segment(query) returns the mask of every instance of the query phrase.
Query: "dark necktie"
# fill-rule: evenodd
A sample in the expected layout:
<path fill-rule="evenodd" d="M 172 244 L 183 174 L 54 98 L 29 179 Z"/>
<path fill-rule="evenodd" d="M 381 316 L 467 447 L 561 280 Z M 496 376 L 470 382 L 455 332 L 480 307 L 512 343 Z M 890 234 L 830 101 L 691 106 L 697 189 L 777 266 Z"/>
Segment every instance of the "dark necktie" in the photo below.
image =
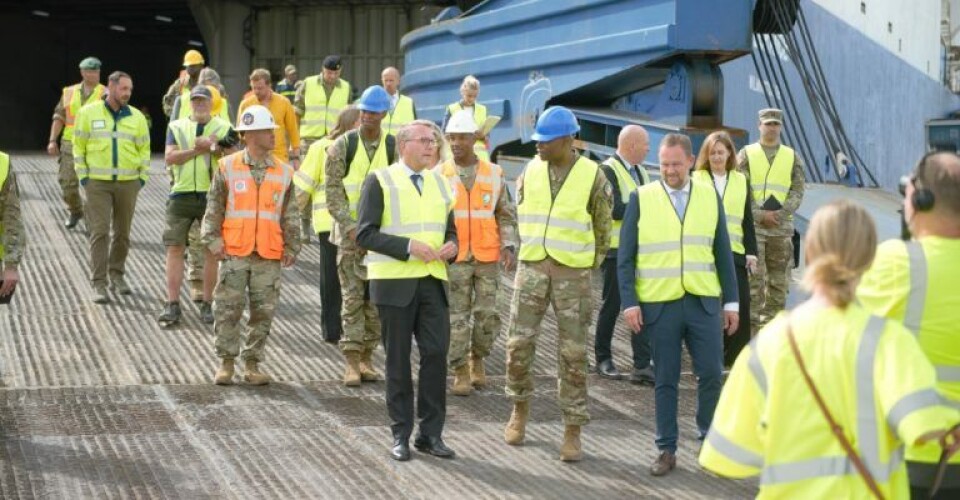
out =
<path fill-rule="evenodd" d="M 411 174 L 410 177 L 414 185 L 418 192 L 418 193 L 422 194 L 421 187 L 420 183 L 422 179 L 422 175 L 418 174 Z"/>

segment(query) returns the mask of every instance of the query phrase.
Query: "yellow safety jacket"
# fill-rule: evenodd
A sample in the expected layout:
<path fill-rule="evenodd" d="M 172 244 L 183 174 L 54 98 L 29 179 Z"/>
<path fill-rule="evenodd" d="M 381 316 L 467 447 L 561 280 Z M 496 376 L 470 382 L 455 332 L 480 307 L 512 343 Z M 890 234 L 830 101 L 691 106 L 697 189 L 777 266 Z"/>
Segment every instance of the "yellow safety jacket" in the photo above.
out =
<path fill-rule="evenodd" d="M 312 225 L 315 233 L 329 232 L 332 228 L 332 217 L 327 207 L 325 185 L 325 165 L 327 157 L 327 148 L 335 141 L 325 137 L 311 144 L 301 165 L 294 177 L 294 184 L 306 193 L 310 195 L 312 208 Z"/>
<path fill-rule="evenodd" d="M 199 192 L 206 193 L 209 189 L 212 176 L 212 165 L 211 154 L 207 153 L 196 157 L 180 165 L 170 165 L 174 180 L 174 185 L 170 188 L 172 193 L 184 193 Z M 173 135 L 180 150 L 192 150 L 196 143 L 196 135 L 197 123 L 189 118 L 182 118 L 169 123 L 169 128 Z M 212 134 L 222 140 L 230 130 L 230 124 L 219 117 L 212 117 L 204 127 L 203 135 L 208 137 Z"/>
<path fill-rule="evenodd" d="M 78 179 L 82 180 L 86 178 L 111 181 L 147 180 L 150 163 L 150 138 L 146 120 L 140 111 L 130 106 L 124 106 L 115 114 L 105 101 L 91 103 L 80 109 L 74 134 L 74 161 Z"/>
<path fill-rule="evenodd" d="M 487 109 L 485 105 L 475 102 L 473 108 L 473 112 L 474 120 L 479 131 L 484 124 L 487 118 Z M 484 140 L 478 140 L 474 146 L 474 151 L 477 156 L 484 160 L 489 160 L 489 153 L 487 147 L 487 142 Z M 451 117 L 455 114 L 463 109 L 460 103 L 456 102 L 448 105 L 447 110 Z"/>
<path fill-rule="evenodd" d="M 2 188 L 5 184 L 9 174 L 9 157 L 6 153 L 0 152 L 0 188 Z M 0 261 L 1 263 L 5 255 L 5 249 L 3 243 L 3 221 L 0 217 Z"/>
<path fill-rule="evenodd" d="M 62 135 L 62 140 L 67 141 L 72 141 L 76 117 L 82 107 L 90 103 L 101 100 L 106 87 L 98 83 L 86 100 L 82 100 L 82 83 L 78 83 L 73 85 L 63 88 L 61 97 L 64 107 L 66 118 Z"/>
<path fill-rule="evenodd" d="M 791 324 L 803 361 L 827 407 L 875 479 L 885 499 L 909 498 L 909 489 L 904 457 L 904 443 L 911 443 L 929 431 L 946 429 L 960 420 L 960 413 L 942 404 L 935 388 L 935 372 L 916 342 L 901 325 L 872 315 L 855 303 L 845 309 L 829 308 L 807 315 L 793 314 Z M 720 475 L 736 479 L 760 475 L 759 498 L 872 498 L 865 481 L 859 476 L 824 417 L 804 379 L 786 336 L 787 313 L 780 313 L 739 355 L 724 387 L 699 459 L 702 466 Z"/>
<path fill-rule="evenodd" d="M 384 205 L 380 229 L 382 233 L 418 240 L 438 251 L 444 243 L 447 220 L 454 203 L 453 193 L 441 174 L 433 170 L 422 170 L 423 182 L 422 194 L 418 192 L 404 167 L 399 163 L 374 172 L 383 192 Z M 446 262 L 441 261 L 423 262 L 411 254 L 405 262 L 372 251 L 363 259 L 367 267 L 368 279 L 402 279 L 432 276 L 438 279 L 447 280 Z"/>
<path fill-rule="evenodd" d="M 518 258 L 523 261 L 540 261 L 549 256 L 564 265 L 573 268 L 592 268 L 595 260 L 595 239 L 591 215 L 588 211 L 589 198 L 599 168 L 598 164 L 581 156 L 572 167 L 556 197 L 552 200 L 548 164 L 537 157 L 529 162 L 523 173 L 523 197 L 517 207 L 519 232 L 521 243 Z"/>
<path fill-rule="evenodd" d="M 413 100 L 407 96 L 401 94 L 396 105 L 392 110 L 388 112 L 382 122 L 382 128 L 388 133 L 392 135 L 396 135 L 402 126 L 416 119 Z"/>
<path fill-rule="evenodd" d="M 322 82 L 322 77 L 317 76 L 304 79 L 304 113 L 300 122 L 300 137 L 321 138 L 327 135 L 335 126 L 338 115 L 348 104 L 351 92 L 350 82 L 340 79 L 334 87 L 332 93 L 328 96 Z"/>
<path fill-rule="evenodd" d="M 342 182 L 348 199 L 352 219 L 357 220 L 357 209 L 359 202 L 362 184 L 368 173 L 387 167 L 389 164 L 387 150 L 387 135 L 381 132 L 380 141 L 373 157 L 369 158 L 365 147 L 363 147 L 361 138 L 357 136 L 358 144 L 356 152 L 349 161 L 348 171 Z M 359 135 L 358 130 L 352 130 L 343 136 L 345 141 L 349 144 L 350 134 Z"/>
<path fill-rule="evenodd" d="M 720 297 L 721 289 L 717 274 L 713 246 L 719 215 L 717 200 L 714 187 L 691 178 L 689 194 L 683 221 L 678 215 L 662 181 L 642 186 L 638 189 L 639 215 L 637 228 L 638 234 L 635 288 L 639 302 L 665 302 L 679 299 L 686 293 L 702 296 Z"/>
<path fill-rule="evenodd" d="M 743 222 L 748 192 L 748 188 L 746 176 L 740 172 L 730 170 L 727 174 L 727 181 L 725 189 L 721 196 L 724 208 L 731 247 L 733 252 L 741 255 L 745 254 Z M 709 171 L 705 170 L 698 170 L 693 173 L 693 178 L 712 185 L 716 187 Z"/>
<path fill-rule="evenodd" d="M 792 180 L 792 172 L 795 159 L 795 150 L 780 144 L 772 165 L 768 161 L 762 147 L 759 143 L 754 143 L 745 147 L 745 152 L 748 159 L 750 176 L 755 202 L 762 207 L 771 195 L 782 204 L 788 195 Z M 786 221 L 792 220 L 792 214 L 786 214 Z"/>
<path fill-rule="evenodd" d="M 611 156 L 602 163 L 608 165 L 615 174 L 622 203 L 625 205 L 629 202 L 629 195 L 636 190 L 638 186 L 623 164 L 616 156 Z M 620 240 L 620 232 L 622 225 L 622 220 L 613 219 L 610 248 L 615 249 L 619 248 Z M 648 174 L 644 168 L 640 168 L 639 171 L 644 185 L 649 184 L 650 180 Z"/>
<path fill-rule="evenodd" d="M 937 389 L 950 405 L 960 409 L 960 321 L 960 296 L 954 288 L 960 279 L 960 240 L 931 236 L 914 241 L 889 240 L 880 245 L 871 268 L 863 277 L 857 291 L 857 297 L 864 307 L 874 313 L 903 324 L 916 338 L 921 348 L 934 367 L 937 377 Z M 908 448 L 907 459 L 914 462 L 938 463 L 941 448 L 932 443 L 922 446 Z M 950 459 L 950 464 L 960 464 L 960 454 Z"/>

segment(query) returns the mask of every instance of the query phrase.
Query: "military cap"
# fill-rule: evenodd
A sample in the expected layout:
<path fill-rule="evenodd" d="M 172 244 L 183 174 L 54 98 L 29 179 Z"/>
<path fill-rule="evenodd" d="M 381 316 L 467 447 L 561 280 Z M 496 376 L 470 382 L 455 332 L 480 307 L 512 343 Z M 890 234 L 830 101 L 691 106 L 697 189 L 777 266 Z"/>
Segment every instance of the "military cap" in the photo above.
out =
<path fill-rule="evenodd" d="M 775 108 L 767 108 L 759 111 L 759 120 L 761 124 L 771 123 L 772 122 L 782 124 L 783 120 L 783 111 L 779 109 Z"/>
<path fill-rule="evenodd" d="M 79 64 L 79 69 L 86 70 L 99 70 L 102 65 L 101 61 L 95 57 L 90 57 L 83 59 Z"/>
<path fill-rule="evenodd" d="M 337 55 L 328 55 L 323 61 L 323 67 L 330 70 L 340 70 L 342 66 L 341 56 Z"/>

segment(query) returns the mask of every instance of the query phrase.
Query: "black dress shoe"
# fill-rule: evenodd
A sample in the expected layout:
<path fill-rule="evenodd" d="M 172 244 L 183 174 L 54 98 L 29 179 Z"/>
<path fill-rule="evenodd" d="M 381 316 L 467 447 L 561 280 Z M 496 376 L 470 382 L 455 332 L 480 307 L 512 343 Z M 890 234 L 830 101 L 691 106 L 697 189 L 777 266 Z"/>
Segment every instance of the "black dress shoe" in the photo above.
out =
<path fill-rule="evenodd" d="M 654 385 L 655 383 L 653 370 L 650 366 L 640 369 L 634 369 L 630 377 L 630 381 L 632 384 L 647 385 Z"/>
<path fill-rule="evenodd" d="M 391 456 L 394 460 L 401 461 L 409 461 L 411 457 L 408 440 L 404 439 L 396 439 L 391 450 Z"/>
<path fill-rule="evenodd" d="M 67 229 L 72 229 L 77 226 L 78 223 L 82 217 L 82 214 L 71 214 L 64 224 Z"/>
<path fill-rule="evenodd" d="M 444 444 L 441 438 L 437 437 L 428 437 L 420 435 L 414 440 L 414 447 L 419 451 L 430 454 L 437 457 L 446 458 L 455 458 L 455 452 Z"/>
<path fill-rule="evenodd" d="M 595 370 L 597 374 L 598 374 L 603 378 L 615 380 L 620 380 L 622 376 L 613 363 L 611 359 L 607 359 L 598 363 Z"/>

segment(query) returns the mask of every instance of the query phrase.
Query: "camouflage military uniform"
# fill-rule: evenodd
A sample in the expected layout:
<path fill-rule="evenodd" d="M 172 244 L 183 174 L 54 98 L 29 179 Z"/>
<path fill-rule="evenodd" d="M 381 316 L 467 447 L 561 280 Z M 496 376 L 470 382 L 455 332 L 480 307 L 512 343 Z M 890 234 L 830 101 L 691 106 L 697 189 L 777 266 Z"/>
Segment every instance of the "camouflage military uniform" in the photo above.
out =
<path fill-rule="evenodd" d="M 162 99 L 162 108 L 164 113 L 167 117 L 171 117 L 175 101 L 181 94 L 182 88 L 180 79 L 178 77 L 169 87 Z M 191 89 L 198 84 L 198 78 L 189 78 L 187 87 Z M 171 118 L 176 119 L 176 115 Z"/>
<path fill-rule="evenodd" d="M 345 159 L 347 144 L 347 135 L 342 135 L 329 147 L 325 168 L 326 181 L 325 190 L 328 208 L 334 221 L 331 233 L 331 242 L 338 246 L 337 267 L 342 290 L 342 334 L 339 346 L 343 352 L 352 351 L 374 351 L 380 341 L 380 323 L 377 308 L 370 302 L 369 298 L 366 268 L 363 262 L 365 253 L 348 234 L 357 230 L 357 222 L 351 214 L 350 205 L 343 183 L 347 165 L 351 159 Z M 362 141 L 369 157 L 373 157 L 380 141 L 386 137 L 381 133 L 381 137 L 375 142 Z"/>
<path fill-rule="evenodd" d="M 548 257 L 540 262 L 520 261 L 515 279 L 508 326 L 506 395 L 515 401 L 526 401 L 532 396 L 534 388 L 531 371 L 541 321 L 549 303 L 553 305 L 558 327 L 558 397 L 565 425 L 585 425 L 589 420 L 587 405 L 587 358 L 588 332 L 593 313 L 591 276 L 594 269 L 569 268 Z M 608 250 L 612 228 L 612 187 L 599 168 L 591 191 L 587 209 L 591 215 L 595 241 L 594 270 L 600 266 Z M 571 168 L 560 169 L 551 165 L 549 171 L 552 197 L 556 197 Z M 523 200 L 522 176 L 517 182 L 519 203 Z"/>
<path fill-rule="evenodd" d="M 763 200 L 754 200 L 753 217 L 756 227 L 756 235 L 758 251 L 758 264 L 757 269 L 750 278 L 751 334 L 755 335 L 764 326 L 780 311 L 784 309 L 789 291 L 790 273 L 793 260 L 793 245 L 792 240 L 794 229 L 792 217 L 801 204 L 805 186 L 804 165 L 800 156 L 796 153 L 793 167 L 789 192 L 782 205 L 779 225 L 771 228 L 761 225 L 764 210 L 761 207 Z M 749 178 L 750 166 L 744 149 L 738 153 L 739 169 Z M 771 165 L 779 147 L 762 147 Z"/>
<path fill-rule="evenodd" d="M 449 308 L 451 327 L 450 345 L 448 354 L 449 368 L 453 370 L 465 365 L 471 352 L 479 358 L 486 358 L 501 328 L 501 321 L 496 306 L 496 300 L 500 275 L 498 262 L 485 263 L 477 262 L 469 251 L 465 261 L 453 263 L 448 267 L 449 289 Z M 499 229 L 501 246 L 517 249 L 516 226 L 516 209 L 504 182 L 504 188 L 495 206 L 495 218 Z M 476 176 L 476 166 L 458 167 L 459 178 L 467 190 L 472 189 Z M 471 314 L 474 320 L 471 329 Z"/>
<path fill-rule="evenodd" d="M 216 355 L 221 358 L 232 359 L 239 355 L 245 360 L 261 361 L 263 357 L 263 348 L 269 333 L 280 291 L 281 273 L 281 261 L 261 258 L 255 251 L 246 257 L 227 256 L 220 264 L 218 282 L 214 291 L 215 339 Z M 207 209 L 203 220 L 202 239 L 209 249 L 217 249 L 223 246 L 222 229 L 229 190 L 220 169 L 215 169 L 208 197 Z M 284 255 L 297 255 L 301 247 L 299 236 L 299 214 L 294 198 L 292 181 L 284 196 L 281 221 L 284 244 Z M 244 149 L 244 162 L 251 166 L 250 171 L 258 187 L 262 181 L 268 167 L 272 165 L 272 156 L 263 161 L 254 163 Z M 243 336 L 240 330 L 240 323 L 248 297 L 250 306 L 246 340 L 242 353 Z"/>
<path fill-rule="evenodd" d="M 74 165 L 72 141 L 66 139 L 61 135 L 59 147 L 60 153 L 58 160 L 58 182 L 61 188 L 62 198 L 72 216 L 83 214 L 83 202 L 80 192 L 80 186 Z M 53 120 L 59 120 L 65 124 L 67 119 L 65 106 L 62 97 L 54 108 Z M 86 92 L 81 84 L 81 103 L 90 97 L 93 92 Z"/>
<path fill-rule="evenodd" d="M 26 242 L 26 234 L 20 207 L 19 192 L 12 160 L 11 160 L 6 181 L 0 188 L 0 224 L 4 230 L 0 238 L 4 251 L 2 263 L 4 269 L 17 269 L 22 259 Z"/>

